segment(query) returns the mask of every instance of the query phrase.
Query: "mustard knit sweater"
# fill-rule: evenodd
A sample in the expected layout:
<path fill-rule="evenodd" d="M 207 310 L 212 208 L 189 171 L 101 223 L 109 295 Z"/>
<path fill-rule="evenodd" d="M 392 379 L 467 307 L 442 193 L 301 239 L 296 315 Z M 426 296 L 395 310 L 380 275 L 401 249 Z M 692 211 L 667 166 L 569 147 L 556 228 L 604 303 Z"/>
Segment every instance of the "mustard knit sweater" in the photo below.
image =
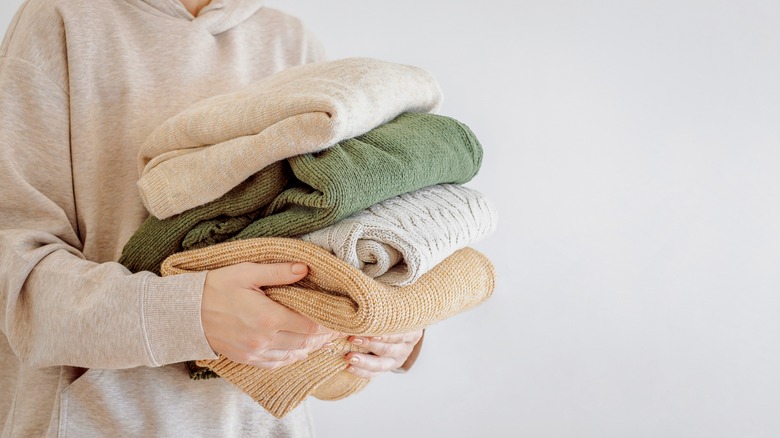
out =
<path fill-rule="evenodd" d="M 485 256 L 469 247 L 457 251 L 408 286 L 390 286 L 376 281 L 319 246 L 298 239 L 282 238 L 258 238 L 220 244 L 176 254 L 165 260 L 161 268 L 163 275 L 169 275 L 208 270 L 244 262 L 271 263 L 305 260 L 309 267 L 309 275 L 293 285 L 265 287 L 264 292 L 268 297 L 334 330 L 362 336 L 373 336 L 416 331 L 475 306 L 489 297 L 496 286 L 493 266 Z M 214 360 L 197 361 L 199 366 L 206 366 L 247 393 L 271 413 L 280 418 L 297 406 L 309 395 L 324 399 L 343 398 L 362 388 L 368 382 L 345 371 L 344 355 L 353 347 L 343 339 L 312 354 L 303 361 L 273 370 L 266 370 L 233 362 L 224 357 Z"/>

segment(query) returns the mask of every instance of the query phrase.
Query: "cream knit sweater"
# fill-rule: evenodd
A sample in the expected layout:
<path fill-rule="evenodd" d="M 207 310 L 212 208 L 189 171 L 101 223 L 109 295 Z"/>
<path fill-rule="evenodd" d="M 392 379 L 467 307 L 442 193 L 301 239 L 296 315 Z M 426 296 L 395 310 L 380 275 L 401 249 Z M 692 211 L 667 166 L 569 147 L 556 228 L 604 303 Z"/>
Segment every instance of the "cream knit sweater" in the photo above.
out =
<path fill-rule="evenodd" d="M 163 219 L 214 200 L 271 163 L 297 155 L 322 150 L 342 140 L 355 137 L 391 120 L 403 112 L 432 112 L 440 105 L 441 93 L 438 84 L 430 74 L 420 68 L 370 59 L 356 58 L 306 65 L 289 69 L 234 92 L 204 100 L 168 120 L 154 131 L 141 148 L 139 159 L 140 178 L 138 185 L 145 206 L 155 217 Z"/>

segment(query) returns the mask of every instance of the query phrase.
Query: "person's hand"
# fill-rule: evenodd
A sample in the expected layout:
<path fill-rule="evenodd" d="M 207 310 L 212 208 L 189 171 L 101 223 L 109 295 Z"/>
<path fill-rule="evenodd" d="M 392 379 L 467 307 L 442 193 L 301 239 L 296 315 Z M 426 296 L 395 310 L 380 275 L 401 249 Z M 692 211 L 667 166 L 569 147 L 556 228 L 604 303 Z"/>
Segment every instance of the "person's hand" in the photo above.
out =
<path fill-rule="evenodd" d="M 301 263 L 284 263 L 268 264 L 242 263 L 208 271 L 202 297 L 202 324 L 208 342 L 213 350 L 236 362 L 247 364 L 260 368 L 271 369 L 305 359 L 309 353 L 318 349 L 338 335 L 302 315 L 268 298 L 262 291 L 262 286 L 291 284 L 305 277 L 309 268 Z"/>
<path fill-rule="evenodd" d="M 422 337 L 424 331 L 420 330 L 416 332 L 378 337 L 362 337 L 352 336 L 348 338 L 350 342 L 368 350 L 370 353 L 351 352 L 344 357 L 349 364 L 346 370 L 360 377 L 372 378 L 384 372 L 395 370 L 402 366 Z"/>

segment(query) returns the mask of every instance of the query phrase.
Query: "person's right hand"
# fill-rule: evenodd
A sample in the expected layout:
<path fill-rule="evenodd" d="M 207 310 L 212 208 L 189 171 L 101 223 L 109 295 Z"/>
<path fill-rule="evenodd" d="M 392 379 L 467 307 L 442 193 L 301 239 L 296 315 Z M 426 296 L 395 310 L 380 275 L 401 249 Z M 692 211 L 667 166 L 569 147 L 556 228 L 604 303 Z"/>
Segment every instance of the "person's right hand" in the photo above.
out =
<path fill-rule="evenodd" d="M 298 361 L 337 337 L 337 333 L 322 326 L 308 318 L 268 298 L 261 290 L 262 286 L 291 284 L 305 277 L 309 268 L 301 263 L 284 263 L 268 264 L 242 263 L 208 271 L 202 297 L 202 324 L 208 342 L 213 350 L 236 362 L 247 364 L 260 368 L 271 369 Z"/>

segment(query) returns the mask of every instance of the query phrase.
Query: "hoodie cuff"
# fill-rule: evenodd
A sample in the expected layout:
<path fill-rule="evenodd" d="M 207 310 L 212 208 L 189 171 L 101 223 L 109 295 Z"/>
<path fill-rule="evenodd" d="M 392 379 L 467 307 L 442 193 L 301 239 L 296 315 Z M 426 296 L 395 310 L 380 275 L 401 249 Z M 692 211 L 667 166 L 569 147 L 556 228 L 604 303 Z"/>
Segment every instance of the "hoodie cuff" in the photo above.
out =
<path fill-rule="evenodd" d="M 207 342 L 202 325 L 201 314 L 202 293 L 206 275 L 206 271 L 165 277 L 149 276 L 144 290 L 142 306 L 143 329 L 146 336 L 147 351 L 154 366 L 200 359 L 214 359 L 218 358 Z"/>

